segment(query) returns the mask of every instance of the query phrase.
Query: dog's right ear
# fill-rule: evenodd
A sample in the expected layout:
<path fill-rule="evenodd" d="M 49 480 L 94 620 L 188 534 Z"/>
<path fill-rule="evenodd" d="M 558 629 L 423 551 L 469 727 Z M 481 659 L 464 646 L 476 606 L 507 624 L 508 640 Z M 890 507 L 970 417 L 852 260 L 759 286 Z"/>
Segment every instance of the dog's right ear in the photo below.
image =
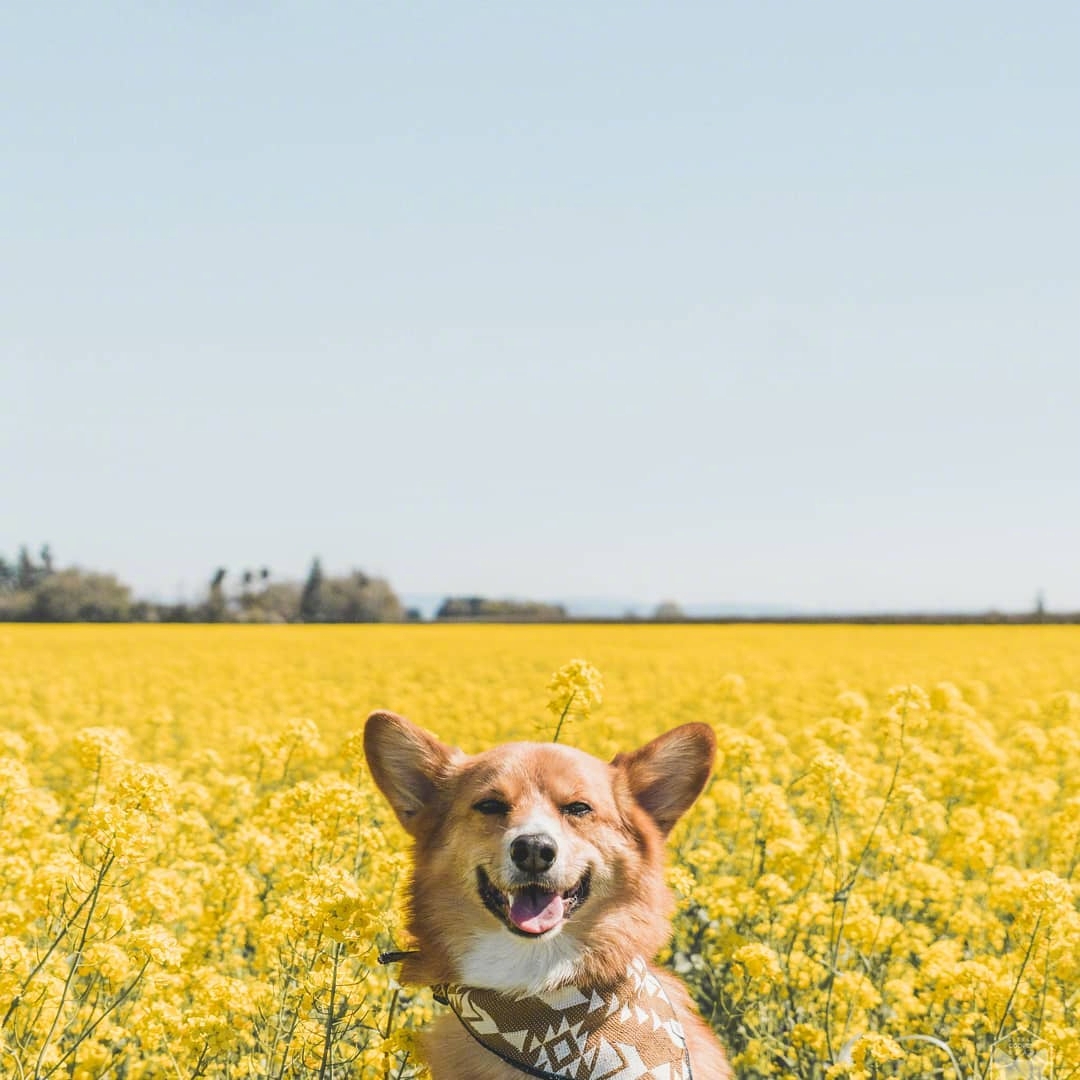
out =
<path fill-rule="evenodd" d="M 376 711 L 369 716 L 365 724 L 364 737 L 365 756 L 374 780 L 389 802 L 399 820 L 406 830 L 415 835 L 416 818 L 431 801 L 435 793 L 437 781 L 449 775 L 455 762 L 465 757 L 461 751 L 445 744 L 405 718 L 390 712 Z"/>

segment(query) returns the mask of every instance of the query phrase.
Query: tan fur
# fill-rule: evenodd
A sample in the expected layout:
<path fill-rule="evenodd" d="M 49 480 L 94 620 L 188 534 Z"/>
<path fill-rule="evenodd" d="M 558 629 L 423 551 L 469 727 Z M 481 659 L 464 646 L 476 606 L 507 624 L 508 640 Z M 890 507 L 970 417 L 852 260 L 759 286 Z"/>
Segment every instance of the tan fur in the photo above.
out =
<path fill-rule="evenodd" d="M 652 958 L 669 937 L 672 901 L 664 882 L 664 843 L 667 833 L 699 794 L 711 772 L 716 739 L 703 724 L 685 724 L 609 764 L 573 748 L 547 743 L 510 743 L 469 757 L 393 713 L 375 712 L 367 721 L 364 746 L 373 776 L 415 843 L 408 926 L 418 951 L 402 964 L 402 980 L 417 984 L 460 983 L 489 986 L 512 993 L 534 993 L 566 984 L 602 988 L 615 984 L 634 955 Z M 555 839 L 559 851 L 548 875 L 555 890 L 570 896 L 583 879 L 588 881 L 588 896 L 557 928 L 536 937 L 514 933 L 482 901 L 478 888 L 478 867 L 498 890 L 510 894 L 520 874 L 508 853 L 514 837 L 539 830 Z M 521 1080 L 522 1074 L 479 1045 L 451 1014 L 441 1018 L 426 1036 L 428 1059 L 435 1080 Z M 686 1032 L 695 1079 L 724 1080 L 732 1075 L 719 1043 L 698 1016 L 682 984 L 668 973 L 654 969 L 668 990 Z M 506 813 L 481 812 L 485 801 L 497 800 Z M 570 812 L 580 802 L 591 808 L 584 815 Z"/>

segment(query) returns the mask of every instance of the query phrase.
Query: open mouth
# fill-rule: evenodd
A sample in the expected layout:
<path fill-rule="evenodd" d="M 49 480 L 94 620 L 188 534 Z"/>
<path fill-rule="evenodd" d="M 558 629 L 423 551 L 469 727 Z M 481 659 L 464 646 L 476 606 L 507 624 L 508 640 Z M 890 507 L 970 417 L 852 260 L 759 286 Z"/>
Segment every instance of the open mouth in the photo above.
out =
<path fill-rule="evenodd" d="M 574 887 L 563 893 L 550 888 L 550 883 L 542 878 L 504 892 L 497 887 L 482 868 L 477 867 L 478 891 L 483 904 L 513 932 L 528 937 L 537 937 L 547 933 L 559 926 L 588 898 L 590 886 L 590 871 L 586 872 Z"/>

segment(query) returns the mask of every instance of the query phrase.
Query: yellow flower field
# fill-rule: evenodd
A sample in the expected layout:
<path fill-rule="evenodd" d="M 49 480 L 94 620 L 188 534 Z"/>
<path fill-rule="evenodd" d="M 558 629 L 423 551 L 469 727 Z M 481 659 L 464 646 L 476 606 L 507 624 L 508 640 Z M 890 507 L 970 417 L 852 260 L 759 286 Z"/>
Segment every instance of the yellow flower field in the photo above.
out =
<path fill-rule="evenodd" d="M 357 735 L 373 707 L 393 708 L 470 751 L 509 738 L 549 739 L 562 718 L 561 740 L 607 757 L 688 719 L 711 723 L 721 746 L 714 782 L 674 835 L 671 881 L 681 900 L 668 962 L 685 978 L 745 1078 L 931 1077 L 968 1079 L 1080 1077 L 1080 628 L 493 627 L 0 627 L 0 1077 L 404 1078 L 424 1075 L 413 1058 L 413 1033 L 435 1010 L 429 991 L 399 986 L 377 952 L 402 946 L 400 888 L 408 865 L 406 839 L 367 777 Z M 559 718 L 547 709 L 552 672 L 579 656 L 603 673 L 603 702 Z"/>

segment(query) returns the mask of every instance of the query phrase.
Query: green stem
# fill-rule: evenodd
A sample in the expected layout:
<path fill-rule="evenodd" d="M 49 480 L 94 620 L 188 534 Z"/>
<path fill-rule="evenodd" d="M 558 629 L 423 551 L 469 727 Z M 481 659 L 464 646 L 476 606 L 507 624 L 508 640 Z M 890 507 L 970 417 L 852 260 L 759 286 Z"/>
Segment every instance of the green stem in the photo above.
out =
<path fill-rule="evenodd" d="M 69 992 L 79 967 L 105 877 L 115 857 L 107 849 L 90 895 L 91 899 L 90 908 L 81 932 L 78 944 L 72 956 L 69 969 L 53 1019 L 43 1043 L 34 1068 L 34 1076 L 39 1077 L 45 1055 L 54 1035 Z"/>
<path fill-rule="evenodd" d="M 1023 978 L 1024 973 L 1033 953 L 1043 917 L 1041 912 L 1036 920 L 1030 940 L 993 1039 L 991 1045 L 991 1050 L 985 1068 L 982 1073 L 983 1080 L 989 1076 L 989 1071 L 993 1062 L 993 1050 L 1001 1043 L 1003 1033 Z"/>
<path fill-rule="evenodd" d="M 107 1017 L 119 1007 L 131 994 L 145 972 L 151 961 L 146 960 L 133 980 L 124 988 L 113 1002 L 80 1034 L 74 1043 L 54 1065 L 43 1075 L 43 1079 L 49 1077 L 64 1063 Z"/>
<path fill-rule="evenodd" d="M 830 932 L 831 946 L 831 953 L 827 980 L 828 984 L 826 996 L 824 1021 L 827 1049 L 830 1061 L 835 1061 L 831 1027 L 833 995 L 845 925 L 846 911 L 851 893 L 850 889 L 844 889 L 836 892 L 834 900 L 840 902 L 839 917 L 835 906 L 832 911 Z M 835 799 L 830 790 L 830 807 L 829 822 L 833 827 L 836 846 L 836 875 L 838 879 L 841 867 L 842 847 Z"/>
<path fill-rule="evenodd" d="M 559 718 L 552 742 L 557 744 L 564 721 L 569 713 L 570 707 L 578 691 L 573 690 Z"/>
<path fill-rule="evenodd" d="M 38 973 L 45 965 L 54 951 L 68 934 L 84 908 L 90 901 L 93 895 L 92 891 L 87 894 L 61 929 L 39 961 L 30 972 L 24 981 L 22 986 L 11 1002 L 3 1018 L 0 1022 L 0 1029 L 6 1026 L 14 1011 L 20 1003 L 31 983 Z"/>
<path fill-rule="evenodd" d="M 393 1029 L 396 1008 L 398 1003 L 399 992 L 398 988 L 393 990 L 387 1016 L 385 1031 L 379 1031 L 384 1040 L 388 1039 Z M 391 1063 L 387 1055 L 384 1070 L 384 1076 L 385 1080 L 389 1080 L 391 1069 Z"/>
<path fill-rule="evenodd" d="M 333 1030 L 335 1018 L 337 988 L 341 947 L 339 942 L 333 949 L 333 961 L 330 994 L 324 1033 L 324 1040 L 323 1053 L 318 1075 L 319 1080 L 323 1080 L 327 1075 L 328 1068 L 332 1070 L 330 1058 L 333 1041 Z"/>

